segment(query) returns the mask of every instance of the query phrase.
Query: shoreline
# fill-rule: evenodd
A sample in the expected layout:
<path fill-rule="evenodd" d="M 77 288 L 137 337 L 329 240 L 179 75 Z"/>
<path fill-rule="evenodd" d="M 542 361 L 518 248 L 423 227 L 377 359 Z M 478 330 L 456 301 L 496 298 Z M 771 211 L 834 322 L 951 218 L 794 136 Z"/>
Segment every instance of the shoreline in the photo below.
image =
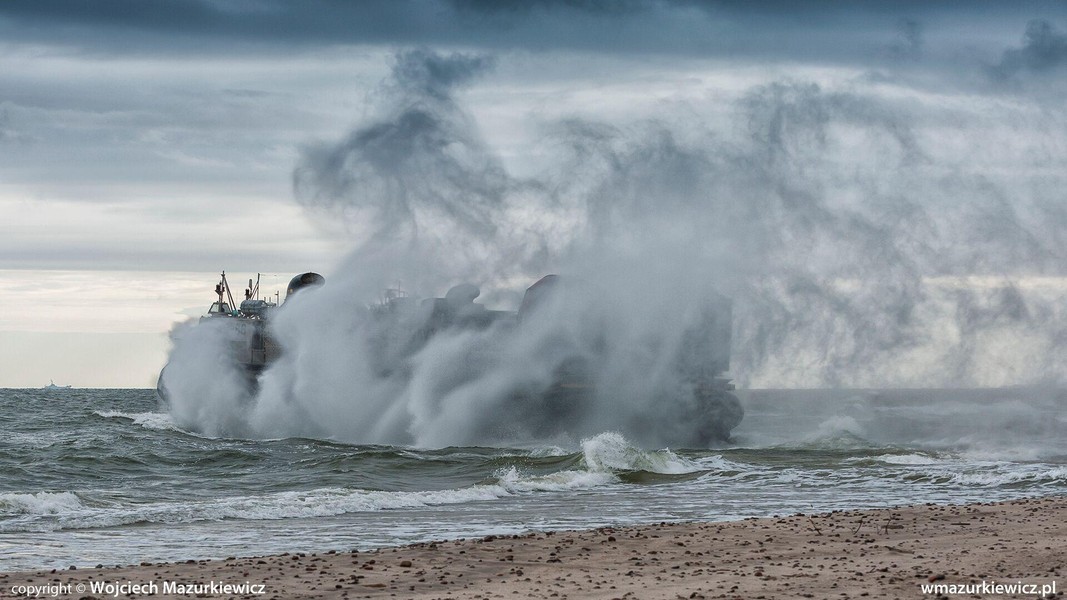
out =
<path fill-rule="evenodd" d="M 910 506 L 716 522 L 666 523 L 575 531 L 554 531 L 424 543 L 359 552 L 303 553 L 104 568 L 0 573 L 0 598 L 54 597 L 91 598 L 126 597 L 183 598 L 202 597 L 243 598 L 625 598 L 882 597 L 895 598 L 938 597 L 934 591 L 924 592 L 921 586 L 937 586 L 942 595 L 966 597 L 1037 598 L 1053 590 L 1062 598 L 1067 581 L 1067 496 L 1052 496 L 983 504 Z M 100 584 L 130 585 L 100 590 Z"/>

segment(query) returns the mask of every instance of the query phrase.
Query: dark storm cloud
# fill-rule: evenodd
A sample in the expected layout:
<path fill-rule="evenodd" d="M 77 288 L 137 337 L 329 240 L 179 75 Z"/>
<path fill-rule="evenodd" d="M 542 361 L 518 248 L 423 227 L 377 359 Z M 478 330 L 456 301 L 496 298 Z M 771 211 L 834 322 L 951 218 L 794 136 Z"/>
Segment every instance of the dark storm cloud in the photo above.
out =
<path fill-rule="evenodd" d="M 264 0 L 103 0 L 95 2 L 13 0 L 0 4 L 0 36 L 9 41 L 34 41 L 111 52 L 139 51 L 148 53 L 233 51 L 243 44 L 256 53 L 297 45 L 342 44 L 433 44 L 500 49 L 569 49 L 628 53 L 652 52 L 718 56 L 776 56 L 794 59 L 817 57 L 844 62 L 861 62 L 885 57 L 885 47 L 893 47 L 897 54 L 914 57 L 938 28 L 952 28 L 959 42 L 986 45 L 989 28 L 1015 20 L 1060 18 L 1066 13 L 1064 3 L 969 3 L 964 12 L 956 4 L 917 2 L 790 3 L 683 0 L 545 0 L 521 1 L 459 0 L 398 0 L 271 2 Z M 1003 45 L 988 54 L 991 62 Z"/>
<path fill-rule="evenodd" d="M 1039 75 L 1060 70 L 1067 62 L 1067 35 L 1050 22 L 1038 19 L 1028 22 L 1021 47 L 1005 50 L 999 63 L 990 68 L 990 73 L 994 79 L 1005 81 L 1023 73 Z"/>
<path fill-rule="evenodd" d="M 139 47 L 149 51 L 162 51 L 171 47 L 188 48 L 188 43 L 258 41 L 277 44 L 297 42 L 328 43 L 335 42 L 374 43 L 402 36 L 416 35 L 421 31 L 420 17 L 409 2 L 393 2 L 386 0 L 370 0 L 350 3 L 327 0 L 309 0 L 305 2 L 279 3 L 257 1 L 241 2 L 202 0 L 102 0 L 98 2 L 68 2 L 61 0 L 16 0 L 0 4 L 0 26 L 9 39 L 36 40 L 79 46 L 114 48 Z"/>
<path fill-rule="evenodd" d="M 593 13 L 617 15 L 642 10 L 647 10 L 661 3 L 653 0 L 512 0 L 451 0 L 450 4 L 461 10 L 467 11 L 499 14 L 504 13 L 527 13 L 537 10 L 574 10 Z"/>

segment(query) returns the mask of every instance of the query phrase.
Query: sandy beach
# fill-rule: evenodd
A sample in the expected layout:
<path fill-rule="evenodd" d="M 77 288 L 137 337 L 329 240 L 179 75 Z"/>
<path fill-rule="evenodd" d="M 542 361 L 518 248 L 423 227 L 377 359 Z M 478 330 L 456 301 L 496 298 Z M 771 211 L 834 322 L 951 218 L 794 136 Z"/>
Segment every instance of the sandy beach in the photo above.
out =
<path fill-rule="evenodd" d="M 953 506 L 934 505 L 789 516 L 724 523 L 681 523 L 443 541 L 363 552 L 330 552 L 102 568 L 0 574 L 1 597 L 139 597 L 312 598 L 681 598 L 909 598 L 945 596 L 1030 598 L 1062 594 L 1067 556 L 1067 498 L 1053 497 L 988 504 Z M 923 590 L 922 585 L 948 586 Z M 1020 585 L 1033 588 L 994 587 Z"/>

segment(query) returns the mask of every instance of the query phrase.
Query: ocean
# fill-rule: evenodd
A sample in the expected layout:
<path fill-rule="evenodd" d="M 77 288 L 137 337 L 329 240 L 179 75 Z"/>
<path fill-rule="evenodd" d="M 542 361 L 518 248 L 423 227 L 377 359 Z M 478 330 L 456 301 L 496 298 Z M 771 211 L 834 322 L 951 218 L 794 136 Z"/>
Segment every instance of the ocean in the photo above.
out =
<path fill-rule="evenodd" d="M 0 571 L 113 565 L 289 552 L 364 549 L 438 539 L 667 521 L 720 520 L 908 504 L 981 502 L 1067 493 L 1067 392 L 1053 389 L 1021 388 L 993 390 L 764 390 L 739 392 L 747 413 L 729 444 L 709 449 L 641 449 L 611 430 L 583 439 L 519 448 L 459 447 L 435 449 L 357 445 L 319 439 L 215 439 L 179 429 L 158 403 L 154 390 L 0 390 Z"/>

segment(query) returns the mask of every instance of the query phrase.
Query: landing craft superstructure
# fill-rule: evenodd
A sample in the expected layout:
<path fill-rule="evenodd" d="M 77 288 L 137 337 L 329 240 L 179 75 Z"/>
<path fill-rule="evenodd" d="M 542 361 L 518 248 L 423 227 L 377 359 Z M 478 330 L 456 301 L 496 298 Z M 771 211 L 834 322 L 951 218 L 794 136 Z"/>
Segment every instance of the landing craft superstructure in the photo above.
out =
<path fill-rule="evenodd" d="M 472 284 L 460 284 L 450 289 L 442 298 L 416 299 L 397 289 L 387 291 L 377 304 L 366 309 L 370 319 L 368 365 L 377 377 L 410 379 L 411 359 L 438 336 L 479 332 L 482 347 L 466 348 L 465 360 L 474 376 L 504 344 L 530 340 L 543 330 L 545 320 L 560 317 L 549 305 L 575 299 L 565 293 L 581 286 L 549 274 L 528 287 L 518 311 L 490 310 L 475 301 L 481 292 Z M 668 360 L 673 378 L 669 391 L 659 390 L 645 401 L 649 404 L 648 417 L 639 427 L 659 430 L 659 439 L 667 439 L 674 446 L 700 447 L 727 440 L 744 415 L 728 377 L 732 322 L 730 300 L 717 295 L 704 301 L 683 332 Z M 604 385 L 597 380 L 607 354 L 603 329 L 612 325 L 578 315 L 575 321 L 585 323 L 585 344 L 561 341 L 550 336 L 541 352 L 551 355 L 552 370 L 549 383 L 531 376 L 527 385 L 520 376 L 498 407 L 497 419 L 523 423 L 528 433 L 549 439 L 585 417 Z M 258 375 L 280 357 L 284 349 L 269 334 L 268 323 L 279 302 L 259 299 L 259 282 L 250 280 L 242 302 L 235 308 L 225 272 L 215 290 L 217 299 L 202 320 L 225 326 L 228 347 L 225 352 L 244 374 L 251 390 L 256 390 Z M 324 285 L 326 279 L 315 273 L 303 273 L 290 280 L 285 299 L 302 289 Z M 161 398 L 167 402 L 166 367 L 156 388 Z"/>
<path fill-rule="evenodd" d="M 224 331 L 223 339 L 228 346 L 224 352 L 231 360 L 243 370 L 250 386 L 254 386 L 259 374 L 282 354 L 280 347 L 267 331 L 267 323 L 272 313 L 278 306 L 277 295 L 274 302 L 260 298 L 259 279 L 249 281 L 241 304 L 235 304 L 226 273 L 222 272 L 220 280 L 214 289 L 217 298 L 200 319 L 201 323 L 209 322 L 220 326 Z M 287 285 L 286 298 L 300 289 L 323 285 L 325 280 L 320 274 L 310 272 L 295 276 Z M 157 381 L 157 394 L 165 403 L 168 399 L 165 377 L 167 370 L 165 365 Z"/>

